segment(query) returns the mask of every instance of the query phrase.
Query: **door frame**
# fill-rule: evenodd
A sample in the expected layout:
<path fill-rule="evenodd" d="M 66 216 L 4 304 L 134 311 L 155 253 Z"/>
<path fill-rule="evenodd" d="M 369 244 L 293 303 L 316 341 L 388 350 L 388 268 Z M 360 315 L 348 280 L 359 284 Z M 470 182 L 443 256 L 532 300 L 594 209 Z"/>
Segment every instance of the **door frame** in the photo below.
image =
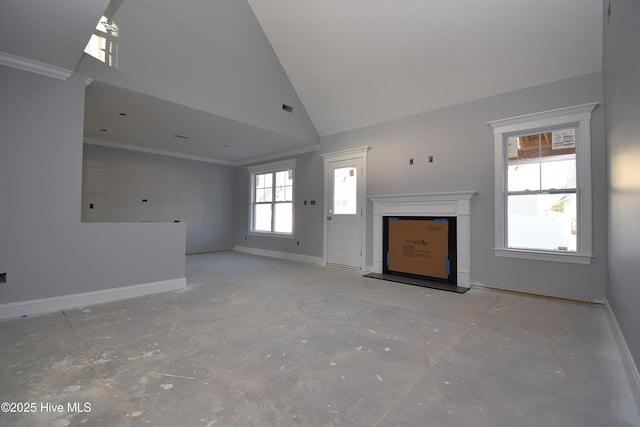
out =
<path fill-rule="evenodd" d="M 360 147 L 333 152 L 320 154 L 324 161 L 324 199 L 323 232 L 323 264 L 328 265 L 328 227 L 327 212 L 332 203 L 329 189 L 331 184 L 330 167 L 330 163 L 346 160 L 358 159 L 362 159 L 362 194 L 359 194 L 359 198 L 358 202 L 361 207 L 361 239 L 360 246 L 362 253 L 360 269 L 365 271 L 366 243 L 367 208 L 366 203 L 367 197 L 366 186 L 367 178 L 366 173 L 367 155 L 371 147 L 367 146 Z"/>

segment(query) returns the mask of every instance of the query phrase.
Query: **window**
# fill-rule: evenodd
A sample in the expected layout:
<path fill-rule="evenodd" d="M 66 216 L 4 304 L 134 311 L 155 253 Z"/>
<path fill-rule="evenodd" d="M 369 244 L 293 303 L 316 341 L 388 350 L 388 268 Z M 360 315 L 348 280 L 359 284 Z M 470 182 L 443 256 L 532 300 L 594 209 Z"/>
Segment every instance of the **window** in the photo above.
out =
<path fill-rule="evenodd" d="M 499 256 L 577 263 L 591 263 L 591 189 L 590 166 L 590 125 L 591 113 L 597 103 L 583 105 L 490 122 L 495 134 L 495 254 Z"/>
<path fill-rule="evenodd" d="M 110 17 L 102 16 L 97 25 L 88 43 L 85 48 L 84 52 L 90 55 L 111 67 L 117 68 L 118 46 L 117 40 L 119 36 L 119 27 Z"/>
<path fill-rule="evenodd" d="M 271 233 L 283 235 L 293 235 L 293 201 L 295 158 L 291 160 L 249 167 L 251 182 L 250 224 L 249 228 L 251 232 L 262 233 Z"/>

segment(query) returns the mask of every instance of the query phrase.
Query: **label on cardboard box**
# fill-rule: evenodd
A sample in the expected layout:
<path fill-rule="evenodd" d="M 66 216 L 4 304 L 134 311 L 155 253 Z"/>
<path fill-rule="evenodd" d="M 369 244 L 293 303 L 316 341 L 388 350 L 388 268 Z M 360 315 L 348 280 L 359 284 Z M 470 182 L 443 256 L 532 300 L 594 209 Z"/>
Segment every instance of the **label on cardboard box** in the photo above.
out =
<path fill-rule="evenodd" d="M 447 264 L 448 260 L 448 222 L 444 220 L 409 220 L 400 219 L 393 221 L 389 221 L 388 230 L 388 269 L 392 271 L 444 279 L 448 278 Z"/>

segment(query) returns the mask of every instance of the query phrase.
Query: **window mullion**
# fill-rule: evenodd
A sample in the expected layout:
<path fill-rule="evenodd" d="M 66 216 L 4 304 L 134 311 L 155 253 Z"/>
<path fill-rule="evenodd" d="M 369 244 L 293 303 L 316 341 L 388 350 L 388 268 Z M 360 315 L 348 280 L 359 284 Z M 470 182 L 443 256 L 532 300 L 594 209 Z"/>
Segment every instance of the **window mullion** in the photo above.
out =
<path fill-rule="evenodd" d="M 538 165 L 539 163 L 538 172 L 539 183 L 538 186 L 539 190 L 542 190 L 542 138 L 542 133 L 541 133 L 539 134 L 538 135 Z"/>
<path fill-rule="evenodd" d="M 276 172 L 272 172 L 272 185 L 271 192 L 272 190 L 271 207 L 272 214 L 271 217 L 271 231 L 273 232 L 275 231 L 276 217 L 275 219 L 276 213 L 275 205 L 276 201 Z"/>

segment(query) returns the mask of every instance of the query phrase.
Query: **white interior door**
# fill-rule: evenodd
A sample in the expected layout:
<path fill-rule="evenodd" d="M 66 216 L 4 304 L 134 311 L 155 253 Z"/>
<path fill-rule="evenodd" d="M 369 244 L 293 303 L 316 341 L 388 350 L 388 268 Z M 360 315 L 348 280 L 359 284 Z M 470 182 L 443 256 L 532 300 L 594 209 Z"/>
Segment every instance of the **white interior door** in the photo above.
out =
<path fill-rule="evenodd" d="M 363 182 L 363 161 L 360 157 L 352 159 L 329 162 L 327 167 L 329 202 L 327 208 L 326 224 L 327 234 L 327 264 L 355 268 L 361 268 L 363 252 L 362 243 L 362 232 L 363 210 L 362 202 Z"/>

